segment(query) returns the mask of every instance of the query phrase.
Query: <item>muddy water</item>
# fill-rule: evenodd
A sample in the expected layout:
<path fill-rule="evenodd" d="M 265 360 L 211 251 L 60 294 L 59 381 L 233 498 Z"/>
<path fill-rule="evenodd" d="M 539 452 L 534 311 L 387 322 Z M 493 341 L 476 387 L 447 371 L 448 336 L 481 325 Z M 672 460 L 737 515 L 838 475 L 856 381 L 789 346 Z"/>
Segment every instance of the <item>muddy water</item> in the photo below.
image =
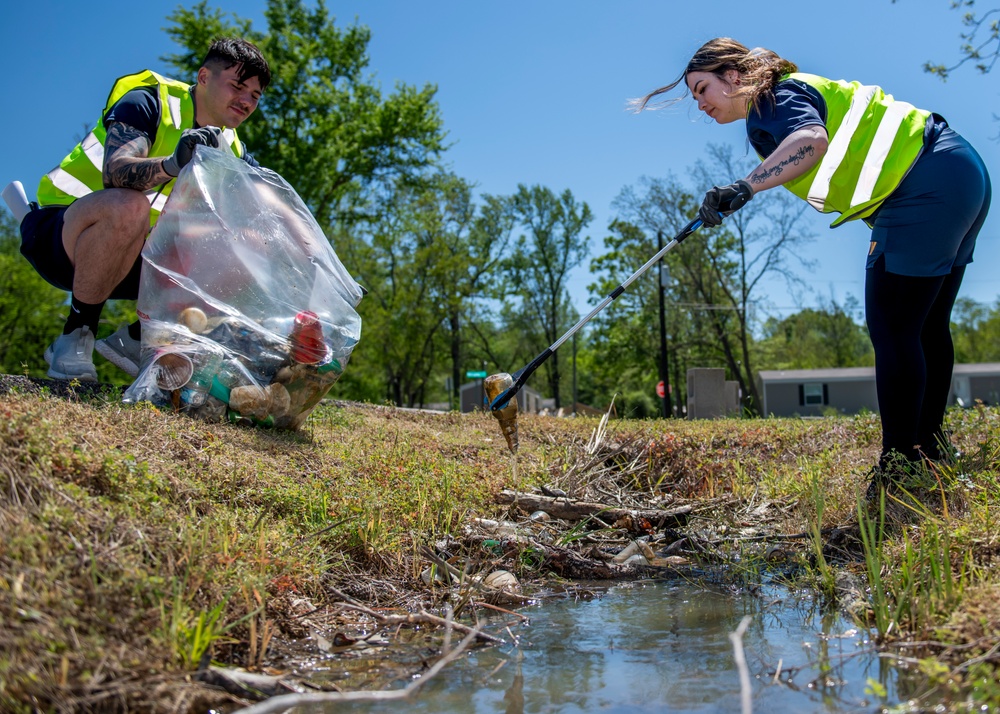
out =
<path fill-rule="evenodd" d="M 746 615 L 752 618 L 742 642 L 751 680 L 753 711 L 774 714 L 809 711 L 852 712 L 907 700 L 918 686 L 877 656 L 865 632 L 838 615 L 823 615 L 812 600 L 779 587 L 767 587 L 753 595 L 693 584 L 645 583 L 600 590 L 595 597 L 548 600 L 539 605 L 520 609 L 531 621 L 502 629 L 512 618 L 491 621 L 489 631 L 517 640 L 517 644 L 478 650 L 452 664 L 408 702 L 329 707 L 330 712 L 503 712 L 510 714 L 525 712 L 740 712 L 741 706 L 740 680 L 730 636 Z M 331 679 L 353 679 L 340 665 L 329 663 Z M 884 695 L 873 692 L 869 678 L 884 688 Z M 380 668 L 370 661 L 364 664 L 370 674 Z M 398 687 L 411 681 L 400 671 Z M 390 658 L 400 665 L 400 651 Z"/>

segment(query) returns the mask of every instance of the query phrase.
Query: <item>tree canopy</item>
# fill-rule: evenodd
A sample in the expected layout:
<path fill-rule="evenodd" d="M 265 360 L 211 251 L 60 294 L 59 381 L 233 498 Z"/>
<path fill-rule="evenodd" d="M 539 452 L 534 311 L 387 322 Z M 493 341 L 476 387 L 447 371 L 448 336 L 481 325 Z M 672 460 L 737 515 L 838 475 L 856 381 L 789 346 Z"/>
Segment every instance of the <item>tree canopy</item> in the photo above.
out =
<path fill-rule="evenodd" d="M 338 27 L 321 0 L 310 10 L 302 0 L 269 0 L 265 13 L 267 31 L 256 30 L 251 22 L 211 7 L 203 0 L 190 9 L 179 8 L 167 18 L 173 23 L 166 31 L 183 51 L 162 58 L 185 76 L 194 75 L 213 38 L 224 35 L 242 36 L 258 45 L 269 63 L 273 75 L 256 111 L 239 130 L 255 159 L 291 183 L 323 227 L 373 218 L 373 194 L 390 190 L 402 180 L 417 180 L 424 169 L 430 168 L 445 148 L 443 122 L 435 100 L 436 86 L 417 88 L 400 83 L 386 96 L 369 72 L 368 44 L 372 35 L 366 26 Z"/>

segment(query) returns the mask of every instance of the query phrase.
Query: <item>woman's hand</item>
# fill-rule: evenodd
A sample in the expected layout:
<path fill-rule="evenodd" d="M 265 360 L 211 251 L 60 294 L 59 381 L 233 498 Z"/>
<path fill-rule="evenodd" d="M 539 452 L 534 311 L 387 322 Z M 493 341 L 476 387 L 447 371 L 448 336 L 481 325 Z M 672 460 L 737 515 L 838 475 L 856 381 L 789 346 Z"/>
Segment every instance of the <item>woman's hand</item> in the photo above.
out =
<path fill-rule="evenodd" d="M 740 180 L 728 186 L 715 186 L 706 193 L 698 215 L 705 226 L 712 227 L 720 225 L 723 217 L 731 214 L 743 206 L 752 199 L 754 192 L 750 184 L 745 180 Z"/>

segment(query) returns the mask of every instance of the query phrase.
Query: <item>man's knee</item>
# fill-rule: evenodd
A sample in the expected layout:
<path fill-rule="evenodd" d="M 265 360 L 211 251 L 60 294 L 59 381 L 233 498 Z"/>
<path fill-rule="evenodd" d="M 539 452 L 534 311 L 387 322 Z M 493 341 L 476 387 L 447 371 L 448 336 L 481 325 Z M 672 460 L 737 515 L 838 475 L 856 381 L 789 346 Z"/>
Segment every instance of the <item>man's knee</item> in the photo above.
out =
<path fill-rule="evenodd" d="M 119 231 L 133 238 L 143 238 L 149 229 L 150 213 L 150 205 L 145 195 L 140 191 L 128 189 L 106 189 L 109 198 L 104 215 L 111 225 L 111 229 Z"/>
<path fill-rule="evenodd" d="M 65 214 L 62 239 L 66 254 L 73 265 L 78 263 L 77 249 L 83 244 L 91 252 L 97 249 L 126 256 L 140 249 L 148 231 L 150 209 L 148 201 L 143 193 L 128 189 L 106 189 L 88 195 L 71 204 Z"/>

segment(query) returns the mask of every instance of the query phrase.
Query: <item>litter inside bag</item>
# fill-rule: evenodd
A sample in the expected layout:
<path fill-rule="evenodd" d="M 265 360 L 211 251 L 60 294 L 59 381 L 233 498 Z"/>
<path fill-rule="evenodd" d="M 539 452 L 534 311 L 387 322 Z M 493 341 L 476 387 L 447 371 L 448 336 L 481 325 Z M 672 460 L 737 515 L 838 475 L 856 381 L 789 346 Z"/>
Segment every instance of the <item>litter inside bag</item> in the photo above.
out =
<path fill-rule="evenodd" d="M 248 419 L 258 424 L 296 430 L 342 373 L 360 336 L 361 320 L 355 309 L 364 292 L 351 278 L 304 203 L 279 174 L 251 166 L 228 152 L 199 146 L 191 163 L 183 169 L 163 210 L 142 251 L 143 269 L 137 308 L 142 325 L 141 362 L 137 380 L 125 391 L 125 402 L 149 401 L 160 406 L 170 406 L 209 421 Z"/>

